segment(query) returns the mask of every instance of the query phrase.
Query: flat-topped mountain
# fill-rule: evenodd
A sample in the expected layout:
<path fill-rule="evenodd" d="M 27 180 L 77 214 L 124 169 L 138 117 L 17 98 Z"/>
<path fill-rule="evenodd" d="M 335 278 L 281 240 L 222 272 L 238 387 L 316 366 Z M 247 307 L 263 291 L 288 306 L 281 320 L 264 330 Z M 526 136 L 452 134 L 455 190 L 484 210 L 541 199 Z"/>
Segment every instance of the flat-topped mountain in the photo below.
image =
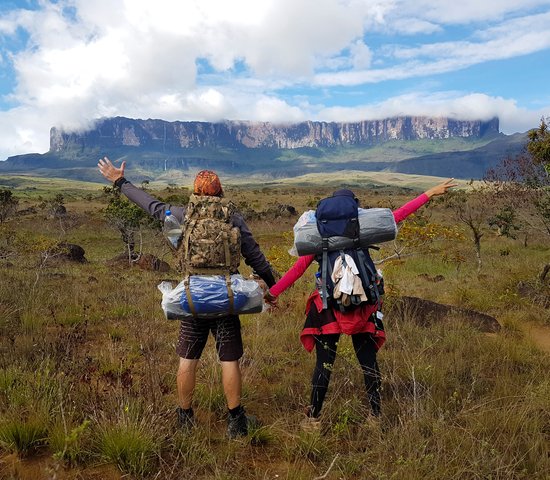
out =
<path fill-rule="evenodd" d="M 140 179 L 164 178 L 172 169 L 178 174 L 191 175 L 198 169 L 213 169 L 227 176 L 274 178 L 294 177 L 308 173 L 320 173 L 338 171 L 385 171 L 466 178 L 482 178 L 487 169 L 496 165 L 504 158 L 521 153 L 526 141 L 526 134 L 506 135 L 499 133 L 499 118 L 483 121 L 469 121 L 444 118 L 410 116 L 348 123 L 310 121 L 292 124 L 226 121 L 217 123 L 130 119 L 122 117 L 100 119 L 86 131 L 72 132 L 55 127 L 50 130 L 50 150 L 44 154 L 32 153 L 14 156 L 0 163 L 0 174 L 21 172 L 46 177 L 61 177 L 85 180 L 101 180 L 97 167 L 97 160 L 106 155 L 114 161 L 127 160 Z"/>
<path fill-rule="evenodd" d="M 50 130 L 50 152 L 59 152 L 76 147 L 139 147 L 158 150 L 171 151 L 192 148 L 270 148 L 285 149 L 351 146 L 371 146 L 394 140 L 446 139 L 451 138 L 478 138 L 499 133 L 499 122 L 497 117 L 487 121 L 473 121 L 455 120 L 447 118 L 413 117 L 408 116 L 378 120 L 344 123 L 310 121 L 292 124 L 279 124 L 263 122 L 246 122 L 226 121 L 217 123 L 189 121 L 191 122 L 155 120 L 143 120 L 118 117 L 99 120 L 92 129 L 82 132 L 67 132 L 55 127 Z"/>

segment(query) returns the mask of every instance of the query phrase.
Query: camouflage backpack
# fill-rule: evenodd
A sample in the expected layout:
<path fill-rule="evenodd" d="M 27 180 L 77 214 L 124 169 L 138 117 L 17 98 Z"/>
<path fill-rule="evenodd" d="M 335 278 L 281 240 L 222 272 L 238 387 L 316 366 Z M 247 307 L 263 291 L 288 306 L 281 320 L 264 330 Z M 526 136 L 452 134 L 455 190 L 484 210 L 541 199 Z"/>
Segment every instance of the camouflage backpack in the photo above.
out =
<path fill-rule="evenodd" d="M 183 238 L 178 254 L 178 265 L 185 276 L 194 275 L 212 275 L 223 274 L 227 276 L 237 272 L 240 262 L 241 250 L 240 229 L 232 225 L 231 219 L 236 207 L 230 202 L 219 197 L 191 195 L 184 219 L 183 226 Z"/>

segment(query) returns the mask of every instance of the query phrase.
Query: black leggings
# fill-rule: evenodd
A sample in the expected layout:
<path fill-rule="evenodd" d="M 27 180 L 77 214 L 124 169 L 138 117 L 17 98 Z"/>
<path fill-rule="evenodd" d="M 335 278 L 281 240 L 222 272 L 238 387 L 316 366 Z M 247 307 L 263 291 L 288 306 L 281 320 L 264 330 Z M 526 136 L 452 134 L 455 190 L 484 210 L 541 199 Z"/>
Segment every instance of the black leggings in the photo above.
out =
<path fill-rule="evenodd" d="M 316 364 L 312 378 L 311 407 L 310 416 L 319 417 L 328 388 L 332 369 L 336 358 L 338 342 L 340 334 L 315 335 L 316 357 Z M 356 355 L 362 370 L 368 399 L 373 415 L 380 416 L 380 388 L 381 382 L 380 373 L 376 357 L 376 345 L 370 333 L 358 333 L 351 336 Z"/>

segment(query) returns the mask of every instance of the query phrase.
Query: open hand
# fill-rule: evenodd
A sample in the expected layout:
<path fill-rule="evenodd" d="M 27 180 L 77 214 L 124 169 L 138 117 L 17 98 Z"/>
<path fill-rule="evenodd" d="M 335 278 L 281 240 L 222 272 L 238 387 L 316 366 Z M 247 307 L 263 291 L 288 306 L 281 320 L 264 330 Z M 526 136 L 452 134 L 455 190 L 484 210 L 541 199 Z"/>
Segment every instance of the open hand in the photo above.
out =
<path fill-rule="evenodd" d="M 427 196 L 431 198 L 433 196 L 442 195 L 448 192 L 449 189 L 457 186 L 458 185 L 455 181 L 453 177 L 443 182 L 431 188 L 425 192 Z"/>
<path fill-rule="evenodd" d="M 105 157 L 99 160 L 98 165 L 99 170 L 103 177 L 110 181 L 110 182 L 114 182 L 124 176 L 125 161 L 122 162 L 120 167 L 118 168 L 113 165 L 106 155 Z"/>

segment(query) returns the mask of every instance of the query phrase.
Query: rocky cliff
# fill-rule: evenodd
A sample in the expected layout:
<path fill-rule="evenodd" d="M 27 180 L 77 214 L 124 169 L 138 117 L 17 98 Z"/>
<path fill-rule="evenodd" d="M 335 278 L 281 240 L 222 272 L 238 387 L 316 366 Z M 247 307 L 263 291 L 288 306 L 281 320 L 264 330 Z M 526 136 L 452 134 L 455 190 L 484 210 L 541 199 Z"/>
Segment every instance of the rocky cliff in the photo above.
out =
<path fill-rule="evenodd" d="M 50 130 L 50 152 L 61 152 L 70 148 L 101 147 L 137 147 L 175 151 L 182 149 L 206 147 L 247 148 L 272 148 L 291 149 L 305 147 L 333 147 L 349 145 L 370 146 L 393 140 L 443 139 L 454 137 L 471 137 L 478 138 L 500 132 L 498 117 L 488 121 L 465 121 L 446 118 L 418 117 L 398 117 L 381 120 L 364 121 L 351 123 L 319 122 L 310 121 L 294 124 L 278 124 L 263 122 L 244 122 L 228 121 L 216 123 L 200 122 L 169 122 L 161 120 L 140 120 L 121 117 L 98 120 L 93 128 L 84 132 L 66 132 L 55 127 Z"/>

